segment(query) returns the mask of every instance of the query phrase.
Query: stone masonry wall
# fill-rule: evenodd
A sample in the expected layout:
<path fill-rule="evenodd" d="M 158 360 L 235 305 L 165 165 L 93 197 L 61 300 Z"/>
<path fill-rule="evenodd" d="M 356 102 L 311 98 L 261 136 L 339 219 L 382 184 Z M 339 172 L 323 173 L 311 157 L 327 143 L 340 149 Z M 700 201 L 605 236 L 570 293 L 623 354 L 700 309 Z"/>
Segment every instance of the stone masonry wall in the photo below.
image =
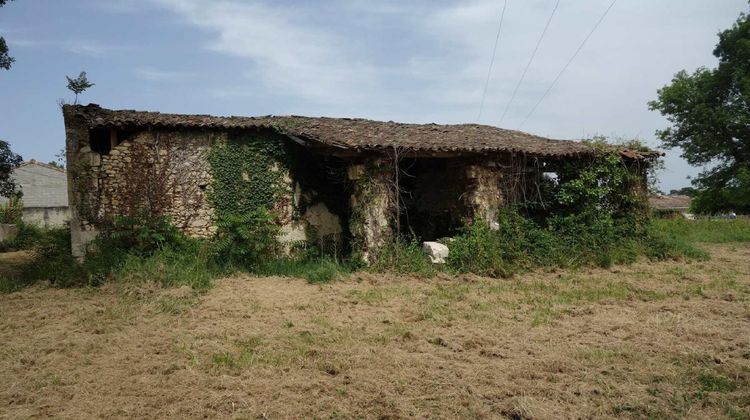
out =
<path fill-rule="evenodd" d="M 502 172 L 496 168 L 488 166 L 474 164 L 466 167 L 466 176 L 469 181 L 468 190 L 465 196 L 466 204 L 470 211 L 472 218 L 487 221 L 492 229 L 497 227 L 497 220 L 501 206 L 503 205 L 503 198 L 501 186 Z"/>
<path fill-rule="evenodd" d="M 192 236 L 207 237 L 213 233 L 213 210 L 207 198 L 211 185 L 211 174 L 208 159 L 211 136 L 201 132 L 142 132 L 115 146 L 107 155 L 100 155 L 85 146 L 80 152 L 82 159 L 89 168 L 91 178 L 94 182 L 90 199 L 91 211 L 102 217 L 127 214 L 127 207 L 136 195 L 140 199 L 149 194 L 143 189 L 154 193 L 165 192 L 164 197 L 167 204 L 165 213 L 179 229 Z"/>
<path fill-rule="evenodd" d="M 391 179 L 392 167 L 384 158 L 372 158 L 365 162 L 351 165 L 348 170 L 348 177 L 353 183 L 353 189 L 351 201 L 352 214 L 350 224 L 350 229 L 363 260 L 367 263 L 373 262 L 376 257 L 376 251 L 383 246 L 392 234 L 391 217 L 393 203 L 391 189 L 389 183 Z"/>
<path fill-rule="evenodd" d="M 127 214 L 127 210 L 134 208 L 132 194 L 138 195 L 147 189 L 152 196 L 154 191 L 167 190 L 165 213 L 182 232 L 195 237 L 209 237 L 216 232 L 215 210 L 209 198 L 214 183 L 209 158 L 212 142 L 228 140 L 227 132 L 206 130 L 146 130 L 117 134 L 120 142 L 104 155 L 91 149 L 89 129 L 74 117 L 66 114 L 66 151 L 69 164 L 68 179 L 68 195 L 70 199 L 71 240 L 75 257 L 84 257 L 88 245 L 100 232 L 102 222 L 114 216 Z M 324 204 L 312 200 L 303 215 L 295 216 L 299 199 L 280 200 L 274 208 L 283 224 L 281 241 L 307 240 L 308 227 L 320 235 L 333 235 L 341 238 L 342 224 L 339 218 L 328 210 Z M 283 179 L 295 196 L 315 195 L 314 191 L 301 191 L 300 186 L 286 172 Z"/>

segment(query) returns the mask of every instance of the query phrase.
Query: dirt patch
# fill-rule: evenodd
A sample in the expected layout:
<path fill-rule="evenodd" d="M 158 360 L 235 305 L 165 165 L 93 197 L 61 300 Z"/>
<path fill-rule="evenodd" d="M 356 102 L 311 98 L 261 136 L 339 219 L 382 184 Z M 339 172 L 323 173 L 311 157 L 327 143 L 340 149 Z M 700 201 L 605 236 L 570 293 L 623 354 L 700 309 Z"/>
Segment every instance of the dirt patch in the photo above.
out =
<path fill-rule="evenodd" d="M 750 415 L 750 244 L 708 247 L 714 257 L 708 262 L 643 263 L 609 269 L 530 273 L 507 281 L 470 276 L 442 276 L 429 280 L 406 277 L 355 275 L 348 280 L 320 286 L 285 278 L 238 277 L 218 281 L 215 288 L 203 295 L 180 289 L 133 293 L 113 288 L 61 290 L 39 286 L 0 297 L 0 414 L 9 417 L 255 417 L 259 418 L 400 417 L 439 418 L 472 417 L 486 418 L 695 417 L 711 418 Z"/>

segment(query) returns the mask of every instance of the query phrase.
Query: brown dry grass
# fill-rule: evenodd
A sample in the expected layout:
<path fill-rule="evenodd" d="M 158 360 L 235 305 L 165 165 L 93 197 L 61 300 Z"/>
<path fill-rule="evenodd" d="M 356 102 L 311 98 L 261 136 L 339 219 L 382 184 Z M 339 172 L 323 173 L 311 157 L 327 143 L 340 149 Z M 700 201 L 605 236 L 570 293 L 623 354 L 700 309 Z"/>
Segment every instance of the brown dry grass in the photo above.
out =
<path fill-rule="evenodd" d="M 321 287 L 282 278 L 235 278 L 222 280 L 208 293 L 198 296 L 188 289 L 57 289 L 40 286 L 0 297 L 0 414 L 5 417 L 50 416 L 72 418 L 100 417 L 363 418 L 473 418 L 748 417 L 750 408 L 750 244 L 711 246 L 713 258 L 708 262 L 640 264 L 612 269 L 531 273 L 509 280 L 491 280 L 474 276 L 440 277 L 431 280 L 363 274 Z"/>

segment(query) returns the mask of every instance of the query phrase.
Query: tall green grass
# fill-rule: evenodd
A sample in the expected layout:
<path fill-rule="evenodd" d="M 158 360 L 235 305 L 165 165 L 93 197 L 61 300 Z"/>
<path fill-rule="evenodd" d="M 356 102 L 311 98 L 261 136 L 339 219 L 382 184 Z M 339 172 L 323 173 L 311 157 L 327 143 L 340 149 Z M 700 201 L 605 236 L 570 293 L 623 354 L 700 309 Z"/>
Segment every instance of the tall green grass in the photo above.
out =
<path fill-rule="evenodd" d="M 326 283 L 340 278 L 352 272 L 353 266 L 350 264 L 338 262 L 334 260 L 325 258 L 311 259 L 287 258 L 277 258 L 268 261 L 251 271 L 256 274 L 268 276 L 278 276 L 304 278 L 308 283 L 315 284 Z"/>
<path fill-rule="evenodd" d="M 730 220 L 720 219 L 709 220 L 707 219 L 696 220 L 674 219 L 660 219 L 652 221 L 652 226 L 655 232 L 680 239 L 689 243 L 719 243 L 742 242 L 750 241 L 750 219 L 744 218 Z"/>

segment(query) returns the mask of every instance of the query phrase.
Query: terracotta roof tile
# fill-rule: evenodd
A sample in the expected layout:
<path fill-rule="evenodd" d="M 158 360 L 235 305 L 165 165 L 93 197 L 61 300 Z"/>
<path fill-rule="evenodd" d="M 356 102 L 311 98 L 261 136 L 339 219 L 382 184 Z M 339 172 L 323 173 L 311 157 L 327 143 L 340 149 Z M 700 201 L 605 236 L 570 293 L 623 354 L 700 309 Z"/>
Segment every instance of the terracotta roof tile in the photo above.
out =
<path fill-rule="evenodd" d="M 238 117 L 220 117 L 205 115 L 186 115 L 128 110 L 108 110 L 94 104 L 72 106 L 76 114 L 84 118 L 89 128 L 142 126 L 153 127 L 234 129 L 240 128 L 265 127 L 273 128 L 285 134 L 321 143 L 328 146 L 350 149 L 369 150 L 398 147 L 419 151 L 494 152 L 514 152 L 540 156 L 564 156 L 587 155 L 594 153 L 594 148 L 580 142 L 565 140 L 554 140 L 522 132 L 475 124 L 440 125 L 436 124 L 412 124 L 376 121 L 364 119 L 290 116 Z M 633 152 L 629 152 L 625 157 L 632 157 Z"/>

